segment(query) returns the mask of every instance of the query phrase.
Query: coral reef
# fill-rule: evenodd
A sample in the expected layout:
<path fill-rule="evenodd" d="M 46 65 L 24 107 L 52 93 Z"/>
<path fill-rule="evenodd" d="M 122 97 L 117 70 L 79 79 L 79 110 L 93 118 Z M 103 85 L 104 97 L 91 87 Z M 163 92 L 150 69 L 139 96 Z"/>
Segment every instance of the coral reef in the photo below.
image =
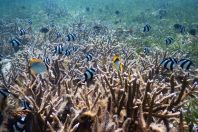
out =
<path fill-rule="evenodd" d="M 85 36 L 75 42 L 66 42 L 62 39 L 50 42 L 49 33 L 44 34 L 36 33 L 40 37 L 34 37 L 26 36 L 27 39 L 34 38 L 35 46 L 30 46 L 34 52 L 30 54 L 29 45 L 23 45 L 23 50 L 16 52 L 11 58 L 13 63 L 9 73 L 1 72 L 1 87 L 7 89 L 12 93 L 7 98 L 7 106 L 3 107 L 1 111 L 3 118 L 3 122 L 1 126 L 1 131 L 13 130 L 13 124 L 22 116 L 27 117 L 23 130 L 27 131 L 33 131 L 42 132 L 47 131 L 94 132 L 128 132 L 135 131 L 139 132 L 154 131 L 164 132 L 167 131 L 178 131 L 183 132 L 187 130 L 188 126 L 184 119 L 184 113 L 183 108 L 190 97 L 197 93 L 197 88 L 196 81 L 198 72 L 194 69 L 187 72 L 180 69 L 172 71 L 167 71 L 160 67 L 160 60 L 166 57 L 168 53 L 155 49 L 152 54 L 147 56 L 142 53 L 137 53 L 132 46 L 124 44 L 124 41 L 120 41 L 118 32 L 114 32 L 101 24 L 94 24 L 85 30 L 78 31 L 79 36 Z M 48 72 L 44 74 L 36 76 L 30 73 L 29 60 L 33 53 L 33 57 L 49 55 L 52 62 L 48 67 Z M 73 52 L 70 56 L 66 57 L 62 55 L 52 55 L 51 49 L 58 43 L 64 43 L 67 45 L 77 46 L 78 50 Z M 84 71 L 89 67 L 93 67 L 97 70 L 92 81 L 85 82 L 81 81 L 78 77 L 83 76 Z M 116 71 L 113 67 L 113 54 L 120 54 L 123 59 L 124 67 L 122 72 Z M 22 110 L 18 100 L 25 99 L 33 106 L 33 110 Z M 83 58 L 84 54 L 90 52 L 94 53 L 94 60 L 86 63 Z M 132 31 L 123 30 L 121 34 L 131 35 Z M 103 34 L 110 34 L 107 38 Z M 73 30 L 75 33 L 75 25 Z M 53 31 L 51 28 L 49 32 Z"/>

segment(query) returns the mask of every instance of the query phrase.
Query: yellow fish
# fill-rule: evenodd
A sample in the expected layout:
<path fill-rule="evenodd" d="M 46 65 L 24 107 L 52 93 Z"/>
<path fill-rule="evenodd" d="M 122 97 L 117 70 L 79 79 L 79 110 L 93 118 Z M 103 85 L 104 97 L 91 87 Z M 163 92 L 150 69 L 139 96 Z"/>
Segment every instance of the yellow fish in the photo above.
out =
<path fill-rule="evenodd" d="M 35 58 L 31 58 L 29 61 L 30 70 L 33 75 L 40 74 L 47 71 L 47 68 L 45 64 L 42 59 Z"/>
<path fill-rule="evenodd" d="M 119 55 L 117 54 L 115 54 L 113 58 L 113 64 L 115 69 L 119 72 L 123 70 L 123 62 L 122 64 L 121 59 Z"/>

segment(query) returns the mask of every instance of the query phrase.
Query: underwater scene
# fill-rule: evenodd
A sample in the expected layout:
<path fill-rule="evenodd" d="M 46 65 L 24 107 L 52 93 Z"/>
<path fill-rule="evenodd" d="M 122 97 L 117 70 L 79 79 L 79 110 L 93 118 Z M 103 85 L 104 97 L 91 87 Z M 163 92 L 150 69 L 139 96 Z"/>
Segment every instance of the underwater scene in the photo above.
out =
<path fill-rule="evenodd" d="M 198 0 L 0 0 L 0 132 L 198 132 Z"/>

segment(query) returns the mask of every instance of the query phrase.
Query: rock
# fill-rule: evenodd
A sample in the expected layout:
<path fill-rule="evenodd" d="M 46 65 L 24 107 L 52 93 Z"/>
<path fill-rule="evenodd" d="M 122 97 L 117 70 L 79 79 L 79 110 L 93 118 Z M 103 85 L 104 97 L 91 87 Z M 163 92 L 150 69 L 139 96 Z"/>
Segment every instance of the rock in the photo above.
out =
<path fill-rule="evenodd" d="M 6 80 L 10 79 L 9 78 L 9 76 L 12 66 L 12 64 L 10 59 L 4 59 L 0 61 L 1 69 L 2 72 Z"/>

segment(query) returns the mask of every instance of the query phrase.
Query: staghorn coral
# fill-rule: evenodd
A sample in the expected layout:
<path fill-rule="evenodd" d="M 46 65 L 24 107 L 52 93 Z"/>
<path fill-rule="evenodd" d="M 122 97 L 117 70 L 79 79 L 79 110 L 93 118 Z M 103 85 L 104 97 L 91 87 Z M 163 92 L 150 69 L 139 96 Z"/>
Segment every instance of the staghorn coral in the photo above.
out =
<path fill-rule="evenodd" d="M 34 41 L 42 48 L 37 48 L 35 54 L 39 52 L 42 53 L 43 48 L 52 59 L 52 63 L 48 66 L 48 72 L 42 75 L 32 75 L 28 65 L 28 58 L 32 56 L 27 52 L 20 52 L 13 57 L 14 62 L 11 73 L 8 77 L 9 82 L 4 80 L 4 76 L 1 76 L 1 85 L 7 88 L 15 94 L 15 98 L 8 97 L 9 102 L 14 102 L 12 108 L 8 102 L 8 106 L 4 110 L 5 120 L 14 118 L 21 113 L 27 113 L 31 115 L 28 125 L 27 131 L 58 131 L 79 132 L 84 131 L 88 132 L 92 131 L 97 132 L 110 132 L 114 131 L 119 132 L 128 132 L 135 131 L 139 132 L 154 131 L 171 131 L 176 128 L 179 131 L 185 131 L 187 126 L 183 118 L 183 113 L 181 109 L 187 101 L 189 96 L 194 94 L 198 91 L 192 83 L 196 76 L 192 71 L 187 74 L 180 69 L 170 72 L 163 69 L 159 66 L 160 59 L 166 57 L 166 53 L 160 52 L 156 50 L 151 56 L 146 56 L 135 52 L 133 47 L 128 46 L 126 51 L 123 43 L 116 39 L 110 37 L 111 42 L 107 42 L 99 37 L 91 37 L 85 40 L 86 44 L 81 45 L 75 44 L 80 48 L 70 56 L 66 58 L 63 56 L 51 56 L 51 47 L 45 42 L 49 38 L 41 37 Z M 82 82 L 79 78 L 84 72 L 86 68 L 92 66 L 97 69 L 97 73 L 93 80 L 89 82 Z M 120 53 L 124 61 L 124 68 L 123 72 L 117 72 L 113 69 L 112 56 L 116 53 Z M 18 109 L 17 103 L 19 98 L 24 98 L 33 105 L 33 110 L 25 111 Z M 83 54 L 90 51 L 94 52 L 95 61 L 89 62 L 83 62 Z M 24 46 L 25 50 L 29 50 L 27 46 Z M 29 130 L 30 126 L 33 129 Z"/>

